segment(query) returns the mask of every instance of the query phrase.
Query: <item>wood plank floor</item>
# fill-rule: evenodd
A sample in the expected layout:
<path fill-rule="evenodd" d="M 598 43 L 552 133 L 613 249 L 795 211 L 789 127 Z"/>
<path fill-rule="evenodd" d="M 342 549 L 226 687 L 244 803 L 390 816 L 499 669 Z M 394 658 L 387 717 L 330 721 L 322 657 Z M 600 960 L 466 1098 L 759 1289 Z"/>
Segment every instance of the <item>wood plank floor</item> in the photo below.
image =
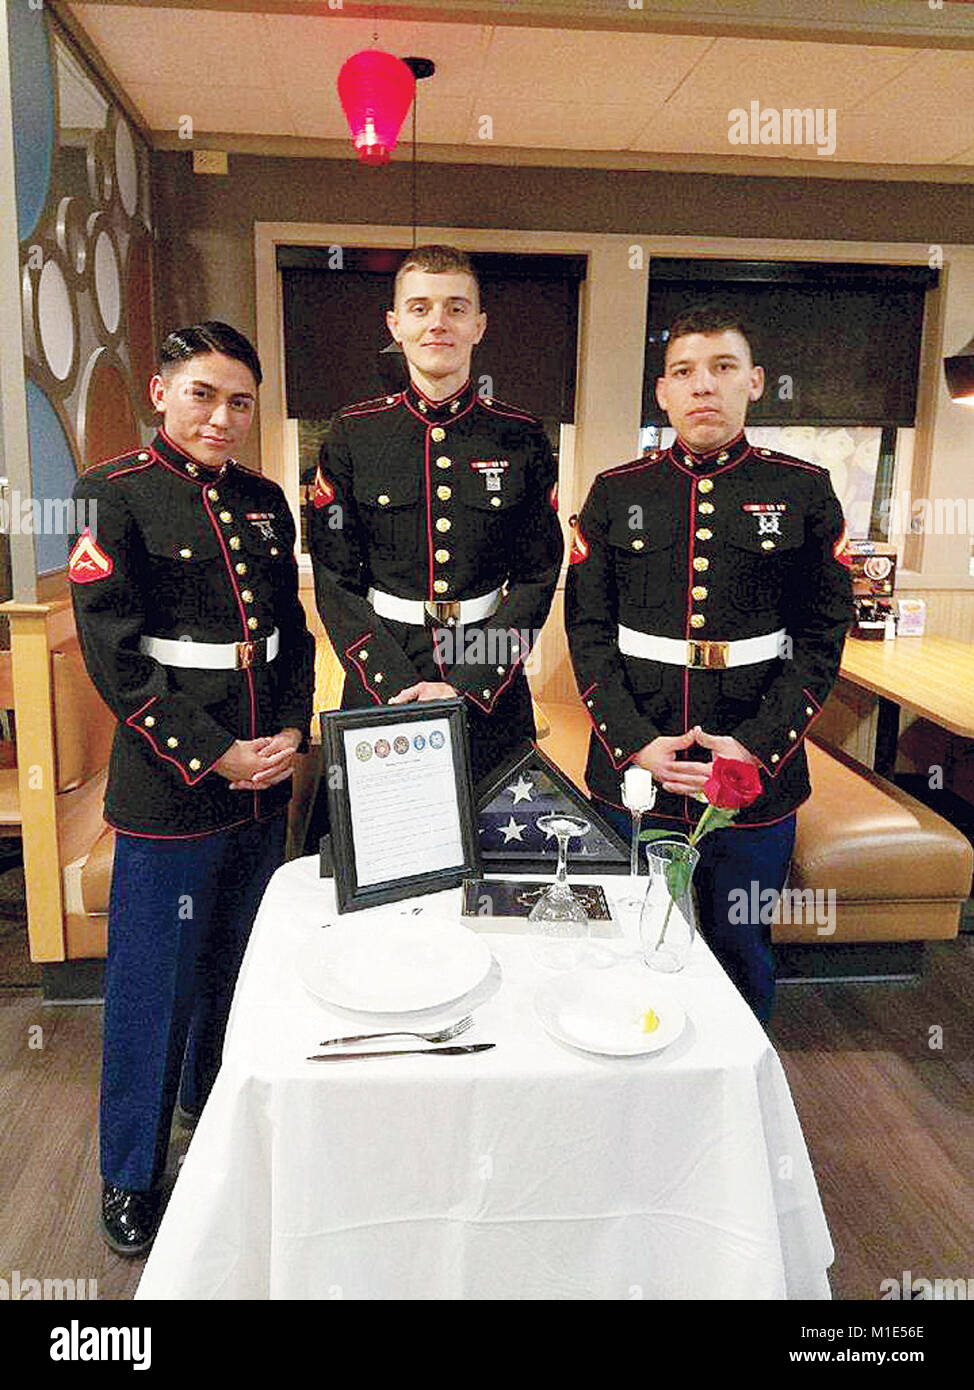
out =
<path fill-rule="evenodd" d="M 931 946 L 927 973 L 919 982 L 782 986 L 775 1023 L 775 1041 L 787 1072 L 819 1184 L 836 1251 L 831 1277 L 835 1298 L 877 1300 L 882 1280 L 910 1271 L 914 1277 L 974 1277 L 974 1028 L 970 1007 L 974 992 L 974 941 L 969 937 Z M 44 1007 L 37 992 L 24 988 L 0 992 L 0 1277 L 97 1279 L 100 1298 L 129 1299 L 137 1286 L 142 1264 L 111 1253 L 98 1236 L 97 1088 L 100 1063 L 101 1007 Z M 170 1152 L 170 1182 L 190 1137 L 176 1127 Z M 930 1046 L 935 1028 L 942 1029 L 942 1047 Z"/>

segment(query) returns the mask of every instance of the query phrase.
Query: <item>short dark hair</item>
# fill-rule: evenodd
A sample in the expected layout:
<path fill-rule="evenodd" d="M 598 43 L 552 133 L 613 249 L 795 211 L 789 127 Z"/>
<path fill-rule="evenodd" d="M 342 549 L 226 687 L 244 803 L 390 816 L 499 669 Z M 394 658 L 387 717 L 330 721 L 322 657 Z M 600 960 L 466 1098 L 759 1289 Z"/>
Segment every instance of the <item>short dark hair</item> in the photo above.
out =
<path fill-rule="evenodd" d="M 162 344 L 159 355 L 159 371 L 163 374 L 182 363 L 200 355 L 216 352 L 241 362 L 249 368 L 257 384 L 262 382 L 262 370 L 257 352 L 247 337 L 228 324 L 218 321 L 205 321 L 189 326 L 176 329 L 169 333 Z"/>
<path fill-rule="evenodd" d="M 398 268 L 395 279 L 393 301 L 395 305 L 399 293 L 402 279 L 407 272 L 414 269 L 434 274 L 449 273 L 460 273 L 469 275 L 473 280 L 476 292 L 478 309 L 480 301 L 480 285 L 476 270 L 467 254 L 458 248 L 441 244 L 430 244 L 416 247 L 408 253 Z"/>
<path fill-rule="evenodd" d="M 732 330 L 738 332 L 746 342 L 753 361 L 752 332 L 737 311 L 729 305 L 714 301 L 710 301 L 692 305 L 678 313 L 669 325 L 666 343 L 667 353 L 670 344 L 678 338 L 692 334 L 714 334 Z"/>

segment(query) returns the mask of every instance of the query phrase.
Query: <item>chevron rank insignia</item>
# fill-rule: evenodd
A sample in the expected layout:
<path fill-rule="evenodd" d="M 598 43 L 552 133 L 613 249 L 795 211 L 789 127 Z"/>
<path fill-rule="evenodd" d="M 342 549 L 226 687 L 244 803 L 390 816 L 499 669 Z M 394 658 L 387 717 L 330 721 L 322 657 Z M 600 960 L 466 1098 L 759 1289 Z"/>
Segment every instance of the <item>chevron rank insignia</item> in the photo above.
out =
<path fill-rule="evenodd" d="M 112 574 L 114 567 L 113 559 L 96 541 L 88 527 L 79 537 L 69 556 L 68 577 L 73 583 L 90 583 L 107 578 Z"/>

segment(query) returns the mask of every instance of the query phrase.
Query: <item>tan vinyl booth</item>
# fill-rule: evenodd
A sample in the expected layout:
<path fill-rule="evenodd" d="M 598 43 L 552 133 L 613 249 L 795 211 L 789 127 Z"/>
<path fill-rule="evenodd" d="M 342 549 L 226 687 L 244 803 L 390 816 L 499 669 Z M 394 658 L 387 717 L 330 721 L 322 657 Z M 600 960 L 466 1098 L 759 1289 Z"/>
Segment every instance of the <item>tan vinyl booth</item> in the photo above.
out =
<path fill-rule="evenodd" d="M 107 906 L 114 836 L 102 818 L 103 797 L 115 720 L 88 677 L 79 648 L 70 599 L 49 602 L 7 602 L 1 609 L 10 619 L 13 699 L 16 715 L 17 783 L 22 828 L 30 955 L 36 963 L 104 957 L 107 947 Z"/>

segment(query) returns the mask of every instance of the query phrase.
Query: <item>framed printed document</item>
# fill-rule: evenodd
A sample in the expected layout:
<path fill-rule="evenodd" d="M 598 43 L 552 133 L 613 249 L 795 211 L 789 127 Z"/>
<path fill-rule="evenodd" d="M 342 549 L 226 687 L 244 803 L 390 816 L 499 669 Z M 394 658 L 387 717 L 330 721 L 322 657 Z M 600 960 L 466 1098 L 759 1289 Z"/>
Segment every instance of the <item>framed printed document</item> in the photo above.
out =
<path fill-rule="evenodd" d="M 478 839 L 470 768 L 466 713 L 460 698 L 324 713 L 321 719 L 338 912 L 352 911 L 455 886 L 479 873 Z"/>

